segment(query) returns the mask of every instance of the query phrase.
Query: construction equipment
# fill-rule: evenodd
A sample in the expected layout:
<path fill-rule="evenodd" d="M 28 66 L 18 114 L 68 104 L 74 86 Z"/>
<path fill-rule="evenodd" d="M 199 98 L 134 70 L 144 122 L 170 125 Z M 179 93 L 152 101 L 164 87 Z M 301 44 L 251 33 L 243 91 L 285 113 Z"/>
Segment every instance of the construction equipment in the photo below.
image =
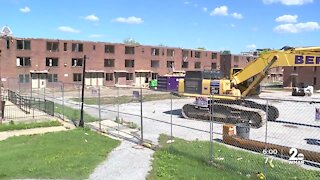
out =
<path fill-rule="evenodd" d="M 304 95 L 310 96 L 312 95 L 314 90 L 313 86 L 307 85 L 303 83 L 299 83 L 297 87 L 293 87 L 292 92 L 292 96 L 306 96 Z"/>
<path fill-rule="evenodd" d="M 208 78 L 205 77 L 205 73 L 200 71 L 187 71 L 186 74 L 185 79 L 180 79 L 179 82 L 178 94 L 182 96 L 197 97 L 202 97 L 195 102 L 195 104 L 187 104 L 182 107 L 182 115 L 186 118 L 205 120 L 209 120 L 211 117 L 215 121 L 234 124 L 241 123 L 247 123 L 253 128 L 258 128 L 262 127 L 266 120 L 270 121 L 275 120 L 279 117 L 279 112 L 277 108 L 271 105 L 266 105 L 244 99 L 245 98 L 253 94 L 259 94 L 259 88 L 260 83 L 267 75 L 269 70 L 276 67 L 295 66 L 320 66 L 320 47 L 309 47 L 295 48 L 286 46 L 279 50 L 269 50 L 261 53 L 258 58 L 251 62 L 241 70 L 232 75 L 229 79 L 222 79 L 211 76 Z M 212 116 L 210 112 L 214 112 Z"/>

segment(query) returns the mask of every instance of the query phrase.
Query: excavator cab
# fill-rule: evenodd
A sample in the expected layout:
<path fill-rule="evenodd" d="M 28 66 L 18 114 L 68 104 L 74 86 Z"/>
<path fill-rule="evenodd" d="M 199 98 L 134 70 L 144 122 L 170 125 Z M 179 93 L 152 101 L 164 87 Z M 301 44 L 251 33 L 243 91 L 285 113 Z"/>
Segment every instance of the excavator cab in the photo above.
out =
<path fill-rule="evenodd" d="M 185 76 L 184 79 L 180 79 L 179 81 L 178 92 L 181 94 L 186 94 L 193 95 L 191 94 L 203 95 L 218 94 L 216 95 L 223 94 L 226 90 L 223 89 L 230 89 L 230 85 L 229 80 L 224 80 L 227 82 L 222 83 L 220 82 L 223 77 L 222 73 L 220 71 L 216 71 L 212 70 L 213 71 L 187 71 Z"/>
<path fill-rule="evenodd" d="M 241 93 L 246 89 L 247 89 L 250 84 L 255 78 L 251 78 L 244 82 L 233 87 L 232 87 L 229 79 L 224 78 L 223 74 L 219 71 L 187 71 L 184 79 L 179 79 L 178 94 L 188 96 L 193 96 L 197 97 L 202 95 L 207 96 L 213 95 L 217 96 L 221 96 L 221 98 L 233 97 L 233 98 L 237 99 L 241 97 Z M 242 68 L 233 68 L 230 75 L 235 73 L 241 71 Z M 260 93 L 255 93 L 258 94 Z"/>

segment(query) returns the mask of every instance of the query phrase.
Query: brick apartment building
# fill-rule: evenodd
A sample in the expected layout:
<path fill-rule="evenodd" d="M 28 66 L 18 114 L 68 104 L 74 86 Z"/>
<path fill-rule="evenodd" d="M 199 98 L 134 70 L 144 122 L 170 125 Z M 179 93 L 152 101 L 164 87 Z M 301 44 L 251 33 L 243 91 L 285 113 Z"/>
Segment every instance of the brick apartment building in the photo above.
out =
<path fill-rule="evenodd" d="M 246 66 L 247 64 L 253 60 L 254 60 L 253 56 L 240 55 L 228 54 L 222 54 L 221 53 L 220 58 L 221 63 L 220 61 L 221 70 L 224 74 L 225 77 L 229 78 L 230 74 L 231 67 L 232 68 L 242 68 Z"/>
<path fill-rule="evenodd" d="M 85 81 L 86 85 L 102 85 L 106 86 L 121 85 L 133 85 L 146 84 L 152 79 L 156 79 L 158 75 L 164 75 L 173 71 L 201 70 L 220 69 L 220 53 L 212 51 L 187 49 L 159 46 L 155 46 L 133 45 L 116 43 L 94 42 L 71 40 L 45 39 L 23 38 L 12 37 L 8 39 L 4 38 L 0 38 L 0 49 L 2 50 L 0 60 L 0 71 L 3 81 L 7 81 L 10 79 L 16 79 L 21 84 L 31 83 L 33 88 L 43 88 L 48 86 L 53 83 L 59 82 L 70 83 L 81 82 L 82 78 L 84 55 L 87 56 Z"/>
<path fill-rule="evenodd" d="M 284 78 L 283 85 L 286 87 L 293 87 L 297 86 L 301 83 L 305 83 L 303 84 L 308 85 L 314 86 L 314 89 L 319 90 L 320 88 L 320 83 L 319 79 L 320 75 L 320 69 L 317 67 L 285 67 L 284 69 L 284 73 L 283 80 Z"/>
<path fill-rule="evenodd" d="M 221 70 L 224 74 L 224 76 L 229 78 L 231 68 L 242 68 L 246 66 L 249 63 L 257 58 L 257 56 L 255 55 L 245 55 L 241 54 L 237 55 L 233 54 L 221 54 L 220 57 L 220 61 Z M 283 71 L 281 67 L 277 67 L 277 68 L 270 69 L 269 73 L 268 71 L 268 76 L 265 78 L 263 82 L 265 83 L 269 83 L 282 82 L 283 80 Z"/>
<path fill-rule="evenodd" d="M 231 68 L 242 68 L 244 67 L 249 63 L 257 58 L 257 56 L 250 55 L 246 55 L 238 54 L 240 55 L 230 54 L 221 54 L 220 57 L 220 61 L 221 70 L 224 74 L 225 77 L 229 77 Z M 270 69 L 269 73 L 268 71 L 268 76 L 265 78 L 263 82 L 266 83 L 282 82 L 283 72 L 282 68 L 281 67 L 277 67 L 277 68 Z"/>

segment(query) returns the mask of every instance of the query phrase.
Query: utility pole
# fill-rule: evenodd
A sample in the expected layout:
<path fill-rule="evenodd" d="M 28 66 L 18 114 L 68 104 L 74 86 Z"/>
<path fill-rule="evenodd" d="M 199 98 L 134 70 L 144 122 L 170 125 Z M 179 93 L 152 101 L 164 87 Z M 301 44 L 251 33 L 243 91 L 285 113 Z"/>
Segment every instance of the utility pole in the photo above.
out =
<path fill-rule="evenodd" d="M 81 109 L 80 116 L 79 127 L 84 127 L 83 111 L 84 97 L 84 91 L 85 81 L 85 77 L 86 61 L 86 55 L 84 55 L 83 64 L 82 82 L 82 88 L 81 103 Z"/>

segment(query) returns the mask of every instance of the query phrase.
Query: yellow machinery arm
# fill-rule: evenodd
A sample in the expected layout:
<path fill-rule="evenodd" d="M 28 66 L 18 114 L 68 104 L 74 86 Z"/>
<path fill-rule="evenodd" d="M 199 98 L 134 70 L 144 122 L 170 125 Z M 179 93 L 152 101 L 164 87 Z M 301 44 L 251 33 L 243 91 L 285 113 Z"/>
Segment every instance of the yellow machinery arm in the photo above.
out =
<path fill-rule="evenodd" d="M 245 67 L 240 71 L 234 74 L 231 78 L 231 84 L 236 85 L 241 83 L 245 81 L 254 76 L 256 76 L 256 78 L 241 95 L 243 97 L 247 96 L 249 92 L 257 86 L 264 78 L 267 74 L 268 70 L 275 67 L 296 66 L 320 66 L 320 47 L 311 47 L 299 48 L 285 47 L 280 50 L 274 50 L 265 52 L 260 55 L 257 59 L 253 61 Z"/>
<path fill-rule="evenodd" d="M 244 99 L 248 94 L 258 86 L 265 77 L 270 69 L 275 67 L 296 66 L 320 66 L 320 47 L 313 47 L 299 48 L 285 47 L 280 50 L 274 50 L 261 53 L 259 57 L 250 63 L 245 67 L 231 76 L 231 79 L 225 79 L 213 78 L 210 75 L 210 79 L 206 78 L 204 72 L 192 71 L 186 72 L 185 78 L 179 80 L 178 94 L 186 96 L 198 96 L 211 97 L 206 106 L 213 109 L 214 113 L 200 108 L 203 105 L 200 98 L 199 103 L 193 104 L 187 104 L 183 106 L 182 111 L 183 117 L 197 119 L 206 120 L 210 117 L 213 117 L 214 121 L 237 124 L 237 123 L 244 122 L 249 123 L 251 127 L 258 128 L 262 127 L 265 122 L 276 120 L 279 116 L 279 110 L 275 107 L 271 105 L 260 104 L 256 102 Z M 235 120 L 233 117 L 234 112 L 237 112 L 237 117 Z M 251 77 L 255 77 L 253 81 L 251 81 Z"/>

